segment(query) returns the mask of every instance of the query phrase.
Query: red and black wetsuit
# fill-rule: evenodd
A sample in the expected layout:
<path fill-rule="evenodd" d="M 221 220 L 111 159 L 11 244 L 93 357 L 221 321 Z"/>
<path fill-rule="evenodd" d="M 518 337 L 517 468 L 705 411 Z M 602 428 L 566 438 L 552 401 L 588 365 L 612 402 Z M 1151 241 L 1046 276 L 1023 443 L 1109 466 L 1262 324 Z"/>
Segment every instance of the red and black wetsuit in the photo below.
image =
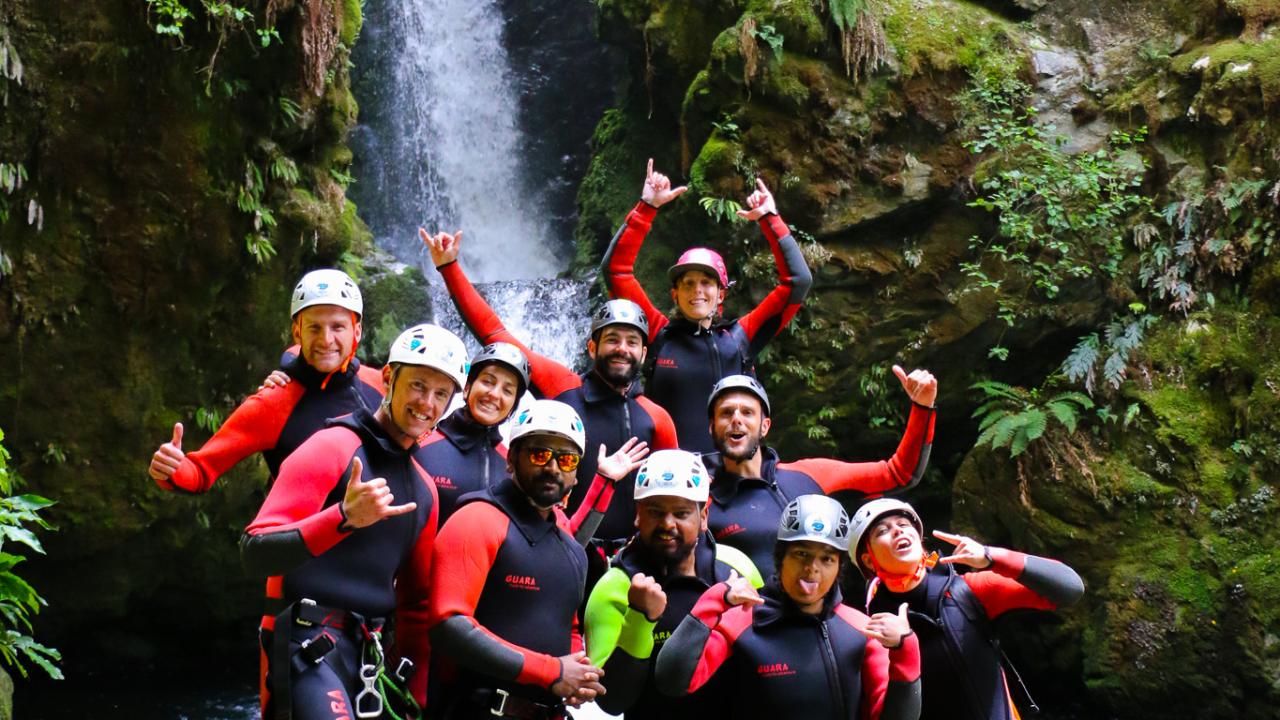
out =
<path fill-rule="evenodd" d="M 720 717 L 886 720 L 916 720 L 919 712 L 920 682 L 919 650 L 914 635 L 908 635 L 897 649 L 887 650 L 877 641 L 868 639 L 858 628 L 865 627 L 868 616 L 840 602 L 839 586 L 834 586 L 819 614 L 803 614 L 777 584 L 769 583 L 760 593 L 766 604 L 730 607 L 724 600 L 728 584 L 720 583 L 705 592 L 660 651 L 655 676 L 659 690 L 674 695 L 695 691 L 716 674 L 725 674 L 731 689 Z"/>
<path fill-rule="evenodd" d="M 545 519 L 510 478 L 489 488 L 463 497 L 453 516 L 440 533 L 434 553 L 431 584 L 431 642 L 436 651 L 458 666 L 460 673 L 445 718 L 490 717 L 487 710 L 502 701 L 495 691 L 501 690 L 520 700 L 559 709 L 561 700 L 549 690 L 560 678 L 559 657 L 582 649 L 576 611 L 583 598 L 587 562 L 585 552 L 569 532 L 567 517 L 557 508 Z"/>
<path fill-rule="evenodd" d="M 262 452 L 272 478 L 277 477 L 282 461 L 311 436 L 325 426 L 326 419 L 351 413 L 360 407 L 373 412 L 381 402 L 383 385 L 378 371 L 361 365 L 354 357 L 345 372 L 336 373 L 324 384 L 327 374 L 320 373 L 296 355 L 287 352 L 280 367 L 293 381 L 282 387 L 267 388 L 247 398 L 200 449 L 186 454 L 181 466 L 169 481 L 156 481 L 163 489 L 191 493 L 203 493 L 209 490 L 218 477 L 242 460 L 256 452 Z"/>
<path fill-rule="evenodd" d="M 488 488 L 507 476 L 506 467 L 507 449 L 497 426 L 484 426 L 474 420 L 466 406 L 462 406 L 440 421 L 433 432 L 421 442 L 413 456 L 434 479 L 440 502 L 440 522 L 441 528 L 452 514 L 461 495 Z"/>
<path fill-rule="evenodd" d="M 416 663 L 410 686 L 420 704 L 425 698 L 429 648 L 427 641 L 427 587 L 437 526 L 438 505 L 434 483 L 408 450 L 393 441 L 370 412 L 360 409 L 351 415 L 331 420 L 331 427 L 316 433 L 282 463 L 280 474 L 254 521 L 247 528 L 241 542 L 242 558 L 249 573 L 269 576 L 267 610 L 262 622 L 264 653 L 271 653 L 277 615 L 305 599 L 333 611 L 331 623 L 304 617 L 289 629 L 293 652 L 305 641 L 328 633 L 342 659 L 361 648 L 362 637 L 347 612 L 375 622 L 394 613 L 398 655 Z M 417 509 L 356 530 L 346 526 L 341 506 L 355 457 L 361 458 L 363 481 L 384 477 L 397 505 L 414 501 Z M 295 718 L 319 717 L 306 708 L 330 709 L 331 692 L 339 692 L 348 707 L 359 684 L 359 677 L 331 674 L 344 663 L 328 662 L 294 674 L 292 700 Z"/>
<path fill-rule="evenodd" d="M 650 300 L 633 274 L 637 254 L 658 210 L 642 201 L 631 211 L 606 252 L 602 263 L 610 297 L 629 299 L 644 308 L 650 326 L 650 344 L 646 365 L 645 393 L 671 414 L 683 449 L 706 454 L 715 450 L 708 428 L 706 404 L 714 384 L 728 375 L 753 374 L 756 357 L 797 313 L 812 283 L 812 276 L 797 243 L 780 217 L 774 213 L 760 218 L 759 225 L 770 246 L 778 268 L 779 284 L 749 313 L 731 322 L 716 323 L 707 329 L 678 315 L 670 320 Z"/>
<path fill-rule="evenodd" d="M 612 566 L 628 579 L 641 572 L 657 579 L 666 596 L 665 610 L 652 629 L 653 643 L 652 654 L 642 659 L 631 656 L 622 645 L 615 648 L 601 667 L 604 673 L 601 681 L 608 691 L 597 702 L 601 709 L 611 714 L 667 720 L 699 720 L 721 716 L 726 706 L 728 689 L 724 677 L 714 678 L 696 692 L 673 698 L 658 691 L 653 675 L 658 653 L 679 624 L 693 609 L 698 600 L 707 589 L 730 578 L 732 571 L 747 577 L 755 575 L 754 568 L 745 565 L 745 555 L 732 553 L 742 559 L 737 566 L 732 566 L 720 552 L 710 532 L 704 532 L 694 549 L 695 575 L 667 575 L 665 560 L 654 557 L 638 539 L 632 541 L 612 560 Z M 597 600 L 595 595 L 588 605 L 587 632 L 594 632 L 592 606 Z"/>
<path fill-rule="evenodd" d="M 763 458 L 760 478 L 748 478 L 726 471 L 718 453 L 704 456 L 703 460 L 713 475 L 709 527 L 719 542 L 733 546 L 746 553 L 767 578 L 774 571 L 773 550 L 781 512 L 788 502 L 801 495 L 852 492 L 868 497 L 914 486 L 922 477 L 930 454 L 936 410 L 913 404 L 903 438 L 893 456 L 886 461 L 852 463 L 826 458 L 803 459 L 792 462 L 780 462 L 775 450 L 766 446 L 760 448 Z"/>
<path fill-rule="evenodd" d="M 895 612 L 903 602 L 909 603 L 908 619 L 921 644 L 923 691 L 922 720 L 1014 720 L 1018 717 L 1001 664 L 1001 653 L 990 621 L 1010 610 L 1023 608 L 1049 610 L 1067 606 L 1079 600 L 1084 590 L 1082 581 L 1072 569 L 1060 562 L 998 548 L 987 547 L 993 563 L 989 569 L 958 574 L 950 564 L 933 567 L 918 586 L 904 593 L 894 593 L 881 586 L 868 607 L 868 613 Z"/>
<path fill-rule="evenodd" d="M 544 398 L 557 400 L 570 405 L 580 416 L 586 431 L 586 448 L 577 473 L 577 483 L 570 496 L 569 507 L 571 513 L 581 505 L 595 475 L 599 445 L 605 445 L 607 453 L 613 453 L 633 436 L 648 443 L 651 450 L 676 448 L 678 444 L 674 425 L 668 413 L 649 399 L 639 394 L 639 384 L 634 382 L 624 394 L 607 383 L 592 369 L 580 375 L 551 359 L 533 352 L 511 334 L 465 276 L 458 264 L 454 262 L 438 268 L 461 316 L 482 345 L 500 341 L 518 345 L 529 359 L 531 368 L 531 386 Z M 634 501 L 629 491 L 618 495 L 610 505 L 596 534 L 600 538 L 611 540 L 629 537 L 634 529 Z"/>

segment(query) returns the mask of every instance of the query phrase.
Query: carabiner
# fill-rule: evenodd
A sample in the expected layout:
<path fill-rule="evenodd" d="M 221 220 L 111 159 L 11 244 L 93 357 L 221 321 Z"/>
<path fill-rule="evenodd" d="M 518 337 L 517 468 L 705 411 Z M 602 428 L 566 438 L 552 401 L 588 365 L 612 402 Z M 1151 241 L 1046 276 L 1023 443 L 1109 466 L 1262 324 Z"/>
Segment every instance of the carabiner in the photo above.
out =
<path fill-rule="evenodd" d="M 364 687 L 355 699 L 355 713 L 358 718 L 377 718 L 381 716 L 383 711 L 383 699 L 376 686 L 379 672 L 379 666 L 368 664 L 363 664 L 360 670 L 360 677 Z"/>

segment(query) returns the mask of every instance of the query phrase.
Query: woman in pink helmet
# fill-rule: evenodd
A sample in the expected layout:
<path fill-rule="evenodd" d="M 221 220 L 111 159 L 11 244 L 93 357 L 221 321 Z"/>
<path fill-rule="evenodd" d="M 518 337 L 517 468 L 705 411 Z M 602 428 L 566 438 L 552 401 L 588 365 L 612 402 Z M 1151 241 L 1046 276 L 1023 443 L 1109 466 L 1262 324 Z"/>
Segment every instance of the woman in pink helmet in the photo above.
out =
<path fill-rule="evenodd" d="M 781 331 L 799 309 L 813 278 L 791 233 L 777 213 L 773 196 L 763 182 L 757 178 L 757 189 L 747 200 L 748 209 L 737 212 L 740 217 L 758 222 L 777 262 L 779 283 L 750 313 L 731 321 L 721 317 L 723 300 L 731 284 L 723 258 L 711 248 L 697 247 L 686 250 L 668 272 L 675 309 L 671 316 L 664 315 L 650 300 L 633 274 L 636 257 L 659 207 L 685 193 L 687 186 L 674 187 L 665 175 L 655 172 L 650 158 L 640 200 L 610 244 L 602 262 L 610 297 L 628 299 L 640 305 L 648 316 L 650 339 L 645 366 L 645 394 L 668 411 L 674 421 L 683 450 L 714 452 L 705 413 L 705 399 L 717 381 L 732 374 L 754 374 L 754 361 L 765 345 Z"/>

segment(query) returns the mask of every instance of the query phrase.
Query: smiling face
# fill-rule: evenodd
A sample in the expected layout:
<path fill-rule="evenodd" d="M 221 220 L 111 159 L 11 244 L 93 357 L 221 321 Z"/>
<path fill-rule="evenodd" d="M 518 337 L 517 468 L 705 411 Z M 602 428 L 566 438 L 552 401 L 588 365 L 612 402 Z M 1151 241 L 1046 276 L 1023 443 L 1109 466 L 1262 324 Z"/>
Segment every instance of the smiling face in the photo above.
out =
<path fill-rule="evenodd" d="M 723 291 L 717 277 L 701 270 L 692 269 L 685 272 L 677 278 L 671 291 L 673 299 L 680 314 L 688 320 L 696 322 L 711 318 L 717 311 L 723 298 Z"/>
<path fill-rule="evenodd" d="M 431 431 L 448 407 L 457 388 L 450 377 L 432 368 L 406 364 L 400 366 L 397 374 L 391 366 L 383 367 L 384 383 L 390 384 L 394 375 L 394 386 L 390 388 L 390 420 L 408 438 L 417 438 Z"/>
<path fill-rule="evenodd" d="M 636 502 L 637 509 L 636 524 L 639 539 L 654 556 L 661 558 L 670 565 L 683 561 L 694 549 L 701 533 L 705 530 L 709 505 L 705 504 L 699 509 L 698 503 L 686 498 L 664 495 L 645 498 Z"/>
<path fill-rule="evenodd" d="M 569 439 L 556 435 L 527 435 L 520 438 L 516 446 L 510 449 L 508 455 L 508 469 L 517 485 L 530 499 L 534 505 L 545 510 L 560 502 L 570 491 L 576 482 L 576 471 L 562 471 L 554 458 L 540 467 L 531 461 L 529 450 L 533 448 L 545 448 L 557 453 L 565 452 L 579 453 L 578 447 Z"/>
<path fill-rule="evenodd" d="M 481 368 L 464 390 L 466 404 L 473 418 L 483 426 L 492 426 L 501 423 L 509 416 L 518 399 L 519 380 L 516 374 L 508 368 L 496 363 L 490 362 Z"/>
<path fill-rule="evenodd" d="M 595 371 L 610 385 L 621 388 L 629 385 L 639 373 L 646 355 L 645 338 L 636 328 L 626 325 L 608 325 L 601 329 L 588 344 L 588 352 L 594 363 Z"/>
<path fill-rule="evenodd" d="M 349 357 L 361 334 L 361 325 L 351 311 L 334 305 L 315 305 L 302 309 L 296 316 L 292 332 L 294 342 L 301 346 L 300 353 L 304 361 L 321 373 L 330 373 L 339 369 L 345 359 Z"/>
<path fill-rule="evenodd" d="M 884 517 L 877 521 L 867 533 L 859 558 L 864 567 L 874 567 L 871 563 L 872 557 L 881 570 L 894 575 L 903 575 L 915 572 L 924 553 L 921 537 L 914 523 L 905 515 L 895 514 Z"/>
<path fill-rule="evenodd" d="M 822 610 L 824 599 L 838 578 L 841 562 L 842 553 L 833 546 L 813 541 L 795 541 L 787 544 L 778 569 L 779 581 L 783 589 L 804 613 L 816 613 Z"/>
<path fill-rule="evenodd" d="M 717 450 L 725 457 L 736 462 L 748 461 L 755 456 L 771 425 L 770 419 L 764 416 L 762 403 L 756 396 L 747 392 L 729 391 L 717 398 L 711 418 L 711 434 Z"/>

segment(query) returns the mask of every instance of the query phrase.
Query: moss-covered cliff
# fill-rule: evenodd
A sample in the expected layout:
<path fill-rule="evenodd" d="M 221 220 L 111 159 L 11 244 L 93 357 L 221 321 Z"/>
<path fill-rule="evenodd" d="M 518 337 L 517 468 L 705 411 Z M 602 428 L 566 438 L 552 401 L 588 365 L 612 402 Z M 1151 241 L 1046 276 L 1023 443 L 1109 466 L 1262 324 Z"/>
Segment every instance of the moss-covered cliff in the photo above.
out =
<path fill-rule="evenodd" d="M 1280 687 L 1280 624 L 1272 611 L 1277 477 L 1270 454 L 1276 386 L 1271 349 L 1275 286 L 1271 247 L 1280 228 L 1280 132 L 1275 124 L 1276 2 L 972 2 L 944 0 L 669 2 L 662 0 L 600 0 L 602 37 L 629 50 L 630 92 L 596 129 L 594 161 L 580 191 L 579 264 L 591 266 L 638 193 L 647 156 L 693 191 L 660 213 L 637 270 L 654 297 L 664 295 L 664 269 L 684 246 L 706 243 L 728 252 L 741 284 L 729 311 L 746 307 L 772 284 L 771 262 L 753 228 L 718 221 L 698 201 L 744 198 L 756 174 L 767 180 L 814 266 L 815 284 L 806 307 L 760 363 L 771 393 L 784 398 L 770 438 L 790 457 L 817 452 L 855 459 L 882 456 L 896 441 L 904 400 L 886 369 L 891 362 L 929 367 L 941 378 L 940 417 L 931 475 L 912 496 L 934 522 L 950 522 L 998 543 L 1056 556 L 1081 569 L 1090 589 L 1082 604 L 1061 617 L 1014 623 L 1015 648 L 1038 698 L 1061 711 L 1135 717 L 1258 717 L 1273 713 Z M 988 378 L 1031 388 L 1064 389 L 1063 361 L 1096 331 L 1095 402 L 1073 435 L 1056 425 L 1014 461 L 1007 450 L 972 449 L 977 432 L 972 382 Z M 1076 205 L 1069 220 L 1046 215 L 1042 197 L 1000 219 L 969 204 L 1011 189 L 1009 170 L 1027 173 L 1025 183 L 1110 181 L 1113 173 L 1134 178 L 1101 194 L 1133 203 L 1090 231 L 1072 221 L 1102 217 Z M 1032 283 L 1004 233 L 1036 227 L 1101 246 L 1113 224 L 1124 241 L 1105 252 L 1081 251 L 1076 274 L 1048 292 Z M 992 108 L 1020 116 L 1023 101 L 983 106 L 992 88 L 1024 86 L 1037 113 L 1002 126 Z M 1139 318 L 1137 351 L 1102 330 L 1114 318 Z M 865 7 L 876 26 L 839 24 L 832 9 Z M 1115 129 L 1139 133 L 1138 143 L 1110 152 L 1106 140 Z M 1044 139 L 997 144 L 990 135 L 1012 128 Z M 1067 253 L 1038 246 L 1027 262 L 1057 263 Z M 1086 159 L 1057 176 L 1044 166 L 1074 156 Z M 984 134 L 999 154 L 970 145 Z"/>
<path fill-rule="evenodd" d="M 271 2 L 278 36 L 263 48 L 254 30 L 266 28 L 265 3 L 248 4 L 253 19 L 220 25 L 195 1 L 181 39 L 157 33 L 159 5 L 130 0 L 88 3 L 0 1 L 0 23 L 26 69 L 21 82 L 9 81 L 0 135 L 0 159 L 24 164 L 28 178 L 21 188 L 4 198 L 12 212 L 0 228 L 0 366 L 0 421 L 17 467 L 34 491 L 59 501 L 50 518 L 60 529 L 45 542 L 50 555 L 23 567 L 54 608 L 35 628 L 42 639 L 70 650 L 66 661 L 73 669 L 120 658 L 180 665 L 193 657 L 176 648 L 196 617 L 214 647 L 248 646 L 259 589 L 240 570 L 233 546 L 265 487 L 261 464 L 238 468 L 207 497 L 192 499 L 159 492 L 146 475 L 147 460 L 177 420 L 187 424 L 187 446 L 198 446 L 210 433 L 194 421 L 200 409 L 224 416 L 273 366 L 287 336 L 287 298 L 300 269 L 339 261 L 369 240 L 342 186 L 351 155 L 343 146 L 357 109 L 347 86 L 346 52 L 360 29 L 360 3 L 323 0 Z M 32 200 L 43 217 L 27 223 Z M 175 647 L 155 647 L 167 635 Z"/>

